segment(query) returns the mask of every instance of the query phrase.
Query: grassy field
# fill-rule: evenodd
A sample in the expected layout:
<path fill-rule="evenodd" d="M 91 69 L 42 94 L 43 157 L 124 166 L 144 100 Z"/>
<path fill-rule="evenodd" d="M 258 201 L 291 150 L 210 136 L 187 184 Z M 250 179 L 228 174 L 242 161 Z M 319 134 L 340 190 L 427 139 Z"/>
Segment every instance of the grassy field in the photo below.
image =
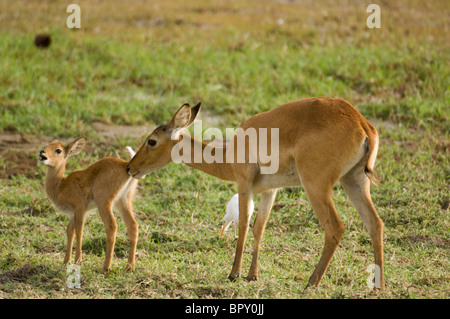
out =
<path fill-rule="evenodd" d="M 449 26 L 447 1 L 381 1 L 381 29 L 369 29 L 366 25 L 368 1 L 188 1 L 80 1 L 82 25 L 80 31 L 66 28 L 66 1 L 0 1 L 0 298 L 449 298 L 450 200 L 450 103 Z M 249 283 L 243 278 L 231 283 L 227 279 L 234 258 L 235 244 L 231 231 L 222 238 L 218 236 L 226 203 L 237 190 L 236 185 L 216 179 L 182 165 L 171 164 L 141 180 L 135 202 L 135 212 L 140 227 L 136 271 L 125 273 L 128 246 L 125 225 L 120 219 L 112 272 L 106 275 L 101 272 L 106 242 L 104 227 L 95 210 L 86 221 L 81 269 L 81 289 L 67 289 L 66 269 L 63 265 L 67 217 L 56 210 L 44 192 L 45 168 L 37 164 L 37 153 L 54 136 L 66 141 L 85 135 L 89 141 L 86 151 L 69 160 L 67 171 L 85 167 L 99 158 L 112 155 L 126 158 L 124 147 L 131 144 L 136 150 L 155 126 L 166 123 L 181 104 L 202 101 L 201 119 L 204 127 L 234 128 L 251 116 L 292 100 L 312 96 L 328 96 L 344 98 L 356 106 L 378 129 L 381 142 L 375 169 L 382 178 L 380 186 L 372 189 L 372 199 L 385 225 L 386 290 L 373 292 L 367 287 L 368 267 L 374 262 L 370 239 L 358 215 L 339 184 L 334 189 L 335 204 L 346 227 L 346 232 L 319 289 L 303 290 L 323 250 L 323 232 L 303 190 L 299 188 L 286 188 L 278 192 L 262 245 L 259 281 Z M 40 50 L 33 45 L 34 35 L 45 32 L 52 35 L 50 48 Z M 248 235 L 242 274 L 248 273 L 253 238 Z M 260 199 L 255 195 L 256 209 Z"/>

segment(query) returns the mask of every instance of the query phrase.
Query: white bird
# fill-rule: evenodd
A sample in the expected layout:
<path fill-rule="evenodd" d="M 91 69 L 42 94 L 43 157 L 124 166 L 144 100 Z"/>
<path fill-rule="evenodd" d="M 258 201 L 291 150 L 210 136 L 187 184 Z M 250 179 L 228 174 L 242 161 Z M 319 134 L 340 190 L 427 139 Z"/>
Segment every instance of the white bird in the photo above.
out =
<path fill-rule="evenodd" d="M 221 238 L 223 234 L 230 225 L 232 222 L 233 224 L 233 228 L 236 234 L 236 230 L 239 224 L 239 198 L 238 194 L 235 194 L 228 203 L 226 207 L 226 213 L 223 219 L 221 220 L 224 222 L 220 235 Z M 249 220 L 254 210 L 254 203 L 252 199 L 251 200 L 249 214 Z"/>

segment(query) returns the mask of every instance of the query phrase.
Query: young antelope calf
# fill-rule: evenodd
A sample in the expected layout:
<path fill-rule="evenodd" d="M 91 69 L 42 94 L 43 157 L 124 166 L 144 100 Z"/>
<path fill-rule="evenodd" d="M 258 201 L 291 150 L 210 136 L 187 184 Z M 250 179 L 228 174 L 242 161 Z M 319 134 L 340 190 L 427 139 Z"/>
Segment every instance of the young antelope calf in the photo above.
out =
<path fill-rule="evenodd" d="M 97 208 L 105 225 L 107 238 L 105 262 L 103 268 L 104 272 L 109 272 L 111 268 L 117 228 L 117 224 L 113 212 L 113 206 L 118 209 L 126 225 L 130 246 L 126 270 L 134 270 L 136 248 L 138 236 L 138 225 L 133 215 L 132 208 L 132 201 L 138 181 L 129 176 L 126 169 L 128 162 L 121 159 L 109 157 L 102 159 L 83 170 L 76 170 L 66 177 L 64 177 L 66 161 L 69 156 L 79 153 L 84 147 L 86 143 L 86 138 L 80 138 L 65 146 L 59 141 L 54 138 L 39 154 L 39 161 L 48 167 L 45 183 L 46 193 L 58 209 L 69 215 L 70 219 L 67 229 L 67 237 L 68 241 L 64 263 L 71 263 L 73 241 L 75 234 L 77 236 L 75 262 L 79 263 L 82 259 L 82 238 L 85 215 L 90 210 Z"/>

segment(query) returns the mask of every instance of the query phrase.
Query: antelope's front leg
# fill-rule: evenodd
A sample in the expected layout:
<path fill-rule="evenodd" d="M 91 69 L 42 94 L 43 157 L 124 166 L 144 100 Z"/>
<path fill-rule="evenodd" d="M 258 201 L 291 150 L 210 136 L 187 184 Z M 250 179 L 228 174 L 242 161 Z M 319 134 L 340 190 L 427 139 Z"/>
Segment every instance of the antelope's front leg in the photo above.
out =
<path fill-rule="evenodd" d="M 99 205 L 99 209 L 100 215 L 105 225 L 107 238 L 105 259 L 103 269 L 104 272 L 107 273 L 111 270 L 112 266 L 112 259 L 114 251 L 115 242 L 117 229 L 117 224 L 114 217 L 111 205 L 109 203 L 104 205 Z"/>
<path fill-rule="evenodd" d="M 255 222 L 253 230 L 254 238 L 254 244 L 252 256 L 252 261 L 249 272 L 247 278 L 248 281 L 253 281 L 257 280 L 258 276 L 258 263 L 260 247 L 261 242 L 265 229 L 265 227 L 275 199 L 277 191 L 277 189 L 273 189 L 262 193 L 258 213 Z"/>
<path fill-rule="evenodd" d="M 68 226 L 67 227 L 67 243 L 66 252 L 64 260 L 64 264 L 67 264 L 71 262 L 72 256 L 73 243 L 75 235 L 75 225 L 74 218 L 72 217 L 69 222 Z"/>
<path fill-rule="evenodd" d="M 244 191 L 239 190 L 239 234 L 236 251 L 234 263 L 230 274 L 228 279 L 232 281 L 240 276 L 242 265 L 242 260 L 244 249 L 246 237 L 248 232 L 250 204 L 252 195 L 251 191 L 246 190 Z"/>
<path fill-rule="evenodd" d="M 74 216 L 74 225 L 76 237 L 75 261 L 75 263 L 79 264 L 82 260 L 82 239 L 83 235 L 84 219 L 84 213 L 85 212 L 81 211 Z"/>

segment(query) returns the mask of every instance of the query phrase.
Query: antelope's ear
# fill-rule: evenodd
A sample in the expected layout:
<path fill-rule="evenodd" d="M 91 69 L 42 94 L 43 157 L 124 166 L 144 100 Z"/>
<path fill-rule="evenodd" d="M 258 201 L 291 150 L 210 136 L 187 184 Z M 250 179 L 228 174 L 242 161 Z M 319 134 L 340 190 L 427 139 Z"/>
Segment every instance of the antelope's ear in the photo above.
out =
<path fill-rule="evenodd" d="M 198 115 L 201 106 L 201 102 L 195 105 L 195 106 L 191 108 L 191 114 L 189 122 L 187 126 L 190 126 L 195 120 Z"/>
<path fill-rule="evenodd" d="M 68 144 L 65 149 L 66 149 L 65 156 L 67 158 L 72 155 L 74 155 L 79 153 L 82 151 L 86 144 L 87 140 L 86 138 L 82 137 Z"/>
<path fill-rule="evenodd" d="M 191 108 L 188 103 L 184 104 L 183 104 L 175 114 L 168 126 L 169 129 L 179 129 L 187 127 L 189 124 L 191 116 Z"/>

